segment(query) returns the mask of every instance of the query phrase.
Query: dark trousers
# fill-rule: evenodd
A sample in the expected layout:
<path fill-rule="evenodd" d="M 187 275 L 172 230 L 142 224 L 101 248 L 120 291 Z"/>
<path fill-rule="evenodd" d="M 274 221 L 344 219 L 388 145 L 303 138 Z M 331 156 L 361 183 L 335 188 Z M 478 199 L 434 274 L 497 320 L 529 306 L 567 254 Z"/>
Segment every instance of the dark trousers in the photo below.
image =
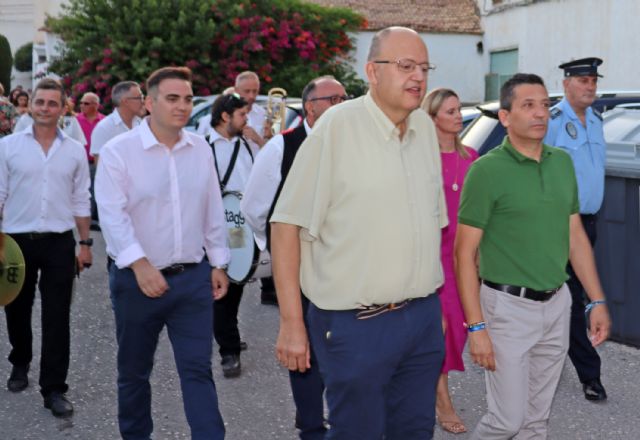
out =
<path fill-rule="evenodd" d="M 94 191 L 94 186 L 96 169 L 97 167 L 95 162 L 89 162 L 90 176 L 90 184 L 91 206 L 91 223 L 97 225 L 99 222 L 98 211 Z"/>
<path fill-rule="evenodd" d="M 72 231 L 33 239 L 21 234 L 10 234 L 20 247 L 25 258 L 26 272 L 25 280 L 22 290 L 14 301 L 5 307 L 5 311 L 9 338 L 12 348 L 8 358 L 13 365 L 24 367 L 29 366 L 33 356 L 31 318 L 37 283 L 40 292 L 42 316 L 42 336 L 39 383 L 43 397 L 54 391 L 65 393 L 68 388 L 66 381 L 69 365 L 70 343 L 70 311 L 73 283 L 75 272 L 75 241 Z"/>
<path fill-rule="evenodd" d="M 413 300 L 403 307 L 368 319 L 358 320 L 353 310 L 343 311 L 320 310 L 311 303 L 308 314 L 309 331 L 326 389 L 330 428 L 326 440 L 376 440 L 384 438 L 388 440 L 432 439 L 435 420 L 435 400 L 436 386 L 444 356 L 444 340 L 442 331 L 440 305 L 437 294 L 432 294 L 425 298 Z"/>
<path fill-rule="evenodd" d="M 212 288 L 210 279 L 211 269 L 207 262 L 202 263 L 179 274 L 165 277 L 170 289 L 158 298 L 150 298 L 144 295 L 138 286 L 133 272 L 129 269 L 118 269 L 115 264 L 111 264 L 109 280 L 115 317 L 118 346 L 118 417 L 121 436 L 126 440 L 149 440 L 153 429 L 151 414 L 151 391 L 149 382 L 159 335 L 166 325 L 180 379 L 185 412 L 191 431 L 191 438 L 195 440 L 219 440 L 224 438 L 225 429 L 218 407 L 218 400 L 211 367 L 212 343 Z"/>
<path fill-rule="evenodd" d="M 577 372 L 579 379 L 583 383 L 600 377 L 601 359 L 589 340 L 587 333 L 587 324 L 585 314 L 585 292 L 583 287 L 569 263 L 567 271 L 570 276 L 567 284 L 571 292 L 572 298 L 571 318 L 569 356 Z M 596 227 L 597 219 L 595 215 L 581 215 L 584 228 L 592 246 L 594 245 L 597 237 L 597 232 Z"/>
<path fill-rule="evenodd" d="M 219 352 L 221 356 L 228 355 L 240 355 L 240 335 L 238 325 L 238 315 L 239 307 L 243 292 L 244 285 L 230 282 L 227 294 L 222 299 L 215 301 L 213 310 L 214 324 L 214 333 L 215 339 L 219 347 Z"/>
<path fill-rule="evenodd" d="M 324 440 L 326 429 L 324 422 L 324 384 L 320 372 L 317 359 L 314 352 L 312 343 L 311 345 L 311 353 L 310 358 L 311 368 L 303 373 L 299 372 L 289 371 L 289 375 L 293 398 L 296 408 L 296 426 L 299 430 L 299 435 L 301 440 Z M 307 318 L 306 318 L 309 306 L 309 300 L 304 296 L 302 296 L 303 315 L 307 329 L 309 328 Z"/>

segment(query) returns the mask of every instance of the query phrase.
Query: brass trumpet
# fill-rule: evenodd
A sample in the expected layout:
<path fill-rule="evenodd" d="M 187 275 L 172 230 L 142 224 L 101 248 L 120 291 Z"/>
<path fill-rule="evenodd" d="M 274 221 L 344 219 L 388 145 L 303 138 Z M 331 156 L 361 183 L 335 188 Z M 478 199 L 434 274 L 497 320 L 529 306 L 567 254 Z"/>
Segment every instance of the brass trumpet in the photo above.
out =
<path fill-rule="evenodd" d="M 273 88 L 268 91 L 268 96 L 266 109 L 267 115 L 267 123 L 265 126 L 265 131 L 269 130 L 266 136 L 270 137 L 280 132 L 284 127 L 286 111 L 286 105 L 287 91 L 282 88 Z"/>

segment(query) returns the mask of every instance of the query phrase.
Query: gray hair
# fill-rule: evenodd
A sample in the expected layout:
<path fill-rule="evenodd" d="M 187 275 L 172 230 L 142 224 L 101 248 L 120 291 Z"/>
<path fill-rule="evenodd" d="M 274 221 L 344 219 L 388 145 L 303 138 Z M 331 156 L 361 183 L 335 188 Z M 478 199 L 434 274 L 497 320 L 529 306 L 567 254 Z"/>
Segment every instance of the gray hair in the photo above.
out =
<path fill-rule="evenodd" d="M 88 92 L 84 94 L 82 98 L 89 97 L 87 98 L 92 98 L 99 106 L 100 102 L 100 99 L 98 95 L 92 92 Z"/>
<path fill-rule="evenodd" d="M 133 81 L 123 81 L 118 83 L 112 88 L 111 95 L 111 100 L 115 106 L 119 106 L 122 98 L 131 88 L 135 87 L 139 87 L 139 84 Z"/>

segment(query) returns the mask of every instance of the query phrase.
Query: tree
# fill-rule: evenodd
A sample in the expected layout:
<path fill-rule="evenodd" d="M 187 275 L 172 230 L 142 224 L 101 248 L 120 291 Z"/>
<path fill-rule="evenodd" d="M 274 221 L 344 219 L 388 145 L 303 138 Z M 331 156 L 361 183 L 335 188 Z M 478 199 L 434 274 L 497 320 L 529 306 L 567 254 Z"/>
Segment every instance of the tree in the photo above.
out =
<path fill-rule="evenodd" d="M 10 46 L 8 40 L 4 35 L 0 34 L 0 82 L 3 86 L 8 96 L 8 94 L 11 89 L 11 72 L 13 64 L 13 59 Z"/>
<path fill-rule="evenodd" d="M 219 92 L 232 84 L 236 75 L 243 70 L 255 70 L 263 81 L 265 91 L 272 87 L 285 87 L 292 96 L 298 94 L 309 80 L 319 75 L 332 74 L 354 91 L 362 90 L 363 82 L 357 78 L 348 63 L 353 44 L 347 33 L 367 25 L 362 17 L 345 8 L 327 8 L 297 0 L 70 0 L 60 17 L 47 19 L 47 26 L 66 42 L 61 57 L 52 63 L 49 70 L 62 76 L 65 84 L 76 96 L 93 89 L 109 106 L 110 87 L 120 80 L 142 81 L 153 70 L 168 65 L 186 65 L 194 71 L 194 94 L 205 95 Z"/>
<path fill-rule="evenodd" d="M 33 53 L 33 44 L 34 43 L 30 42 L 25 44 L 16 50 L 14 58 L 14 62 L 16 70 L 23 72 L 28 72 L 32 71 Z"/>

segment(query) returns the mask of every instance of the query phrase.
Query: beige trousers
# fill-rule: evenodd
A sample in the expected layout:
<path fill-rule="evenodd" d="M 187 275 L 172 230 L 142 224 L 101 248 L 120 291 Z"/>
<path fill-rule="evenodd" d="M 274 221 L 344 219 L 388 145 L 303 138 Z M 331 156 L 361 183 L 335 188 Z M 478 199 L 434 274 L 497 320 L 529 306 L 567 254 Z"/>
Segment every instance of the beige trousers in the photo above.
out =
<path fill-rule="evenodd" d="M 482 284 L 480 293 L 481 305 L 495 354 L 496 368 L 494 372 L 485 371 L 488 410 L 476 427 L 471 437 L 475 440 L 504 440 L 509 439 L 526 440 L 547 438 L 547 427 L 550 409 L 563 367 L 569 344 L 569 333 L 571 296 L 566 284 L 548 302 L 538 302 L 518 297 L 492 289 Z"/>

